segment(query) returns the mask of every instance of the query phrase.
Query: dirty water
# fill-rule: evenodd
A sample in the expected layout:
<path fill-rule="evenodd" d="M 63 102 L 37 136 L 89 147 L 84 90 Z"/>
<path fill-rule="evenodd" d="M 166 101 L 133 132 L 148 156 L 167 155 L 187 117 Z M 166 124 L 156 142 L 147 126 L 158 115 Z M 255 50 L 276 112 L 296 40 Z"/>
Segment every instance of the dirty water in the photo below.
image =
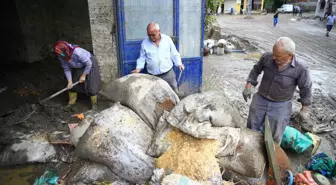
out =
<path fill-rule="evenodd" d="M 14 167 L 10 168 L 6 168 L 0 169 L 0 185 L 32 185 L 37 177 L 42 173 L 43 173 L 44 169 L 39 168 L 39 166 L 35 165 L 25 165 L 27 166 Z"/>

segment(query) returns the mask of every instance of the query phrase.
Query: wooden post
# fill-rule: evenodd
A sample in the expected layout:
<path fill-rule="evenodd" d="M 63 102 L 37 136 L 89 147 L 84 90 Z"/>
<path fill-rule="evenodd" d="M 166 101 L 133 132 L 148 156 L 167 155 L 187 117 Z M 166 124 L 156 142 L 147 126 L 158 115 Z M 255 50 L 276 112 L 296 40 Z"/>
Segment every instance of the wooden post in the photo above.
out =
<path fill-rule="evenodd" d="M 263 11 L 264 7 L 264 0 L 262 0 L 261 5 L 261 11 Z"/>

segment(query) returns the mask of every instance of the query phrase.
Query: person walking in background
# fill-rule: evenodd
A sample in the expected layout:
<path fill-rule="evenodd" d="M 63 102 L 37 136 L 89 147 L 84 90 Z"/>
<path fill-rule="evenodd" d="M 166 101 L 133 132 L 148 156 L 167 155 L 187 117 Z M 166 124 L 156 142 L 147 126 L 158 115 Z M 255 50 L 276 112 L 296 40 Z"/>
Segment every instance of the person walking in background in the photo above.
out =
<path fill-rule="evenodd" d="M 296 6 L 293 6 L 293 16 L 297 15 L 296 14 Z"/>
<path fill-rule="evenodd" d="M 326 28 L 327 28 L 326 36 L 329 37 L 329 33 L 333 27 L 335 20 L 336 16 L 335 18 L 335 14 L 334 16 L 332 12 L 331 15 L 327 17 L 327 24 Z"/>
<path fill-rule="evenodd" d="M 278 22 L 278 17 L 279 13 L 277 10 L 274 15 L 273 22 L 274 20 L 273 24 L 274 22 L 274 27 L 276 27 L 276 25 Z"/>
<path fill-rule="evenodd" d="M 299 13 L 299 17 L 301 13 L 301 9 L 300 6 L 296 6 L 296 16 L 298 12 Z"/>
<path fill-rule="evenodd" d="M 300 9 L 299 16 L 302 17 L 303 11 L 303 7 L 300 7 Z"/>
<path fill-rule="evenodd" d="M 57 41 L 54 45 L 53 51 L 58 58 L 64 70 L 65 75 L 68 81 L 69 97 L 68 107 L 73 106 L 76 102 L 77 97 L 77 93 L 83 93 L 91 97 L 92 110 L 97 110 L 97 95 L 100 89 L 101 78 L 99 68 L 96 57 L 86 50 L 76 45 L 71 44 L 65 41 Z M 73 82 L 77 81 L 81 83 L 73 87 Z"/>

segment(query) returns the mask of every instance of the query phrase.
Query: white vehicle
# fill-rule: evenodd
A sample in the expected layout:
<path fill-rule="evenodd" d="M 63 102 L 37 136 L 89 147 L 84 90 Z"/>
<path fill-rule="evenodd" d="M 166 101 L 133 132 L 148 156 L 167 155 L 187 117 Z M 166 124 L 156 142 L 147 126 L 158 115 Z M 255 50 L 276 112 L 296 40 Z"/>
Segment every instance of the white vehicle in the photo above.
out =
<path fill-rule="evenodd" d="M 278 11 L 282 13 L 289 13 L 293 12 L 293 7 L 295 7 L 291 4 L 283 4 L 279 9 L 278 7 Z"/>

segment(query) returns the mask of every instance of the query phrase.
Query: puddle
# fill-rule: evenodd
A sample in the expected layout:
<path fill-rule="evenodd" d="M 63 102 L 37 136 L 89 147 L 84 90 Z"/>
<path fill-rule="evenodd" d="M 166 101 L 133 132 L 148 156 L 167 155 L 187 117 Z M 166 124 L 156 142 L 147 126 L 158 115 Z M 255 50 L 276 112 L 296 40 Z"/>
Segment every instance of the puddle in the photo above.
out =
<path fill-rule="evenodd" d="M 70 168 L 69 164 L 63 163 L 48 163 L 44 164 L 36 164 L 22 165 L 14 166 L 3 168 L 0 169 L 0 185 L 30 185 L 34 184 L 35 179 L 41 177 L 39 176 L 43 175 L 46 170 L 51 169 L 56 169 L 57 173 L 58 174 L 62 174 Z"/>
<path fill-rule="evenodd" d="M 32 185 L 37 177 L 38 177 L 42 174 L 45 169 L 45 167 L 41 165 L 35 165 L 28 165 L 12 167 L 4 168 L 0 169 L 0 185 Z"/>

